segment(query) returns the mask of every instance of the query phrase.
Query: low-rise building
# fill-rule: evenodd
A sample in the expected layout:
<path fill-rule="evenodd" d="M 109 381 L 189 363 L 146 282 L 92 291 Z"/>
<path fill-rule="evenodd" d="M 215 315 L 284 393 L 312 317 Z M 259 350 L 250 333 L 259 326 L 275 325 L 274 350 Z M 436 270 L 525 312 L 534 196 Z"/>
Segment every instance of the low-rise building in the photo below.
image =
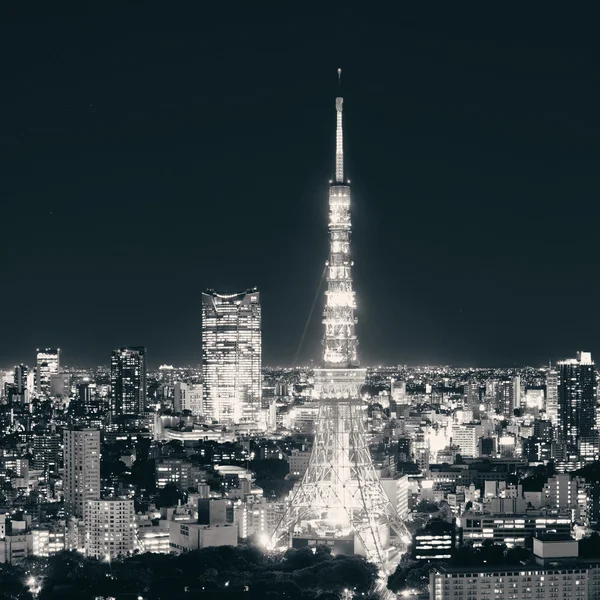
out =
<path fill-rule="evenodd" d="M 414 560 L 442 561 L 450 559 L 456 548 L 456 529 L 454 525 L 443 521 L 435 520 L 437 521 L 431 521 L 423 528 L 418 531 L 413 535 L 412 546 L 412 552 Z"/>
<path fill-rule="evenodd" d="M 577 560 L 577 541 L 566 539 L 547 539 L 539 538 L 534 540 L 533 546 L 535 561 L 529 564 L 462 567 L 436 566 L 430 576 L 430 599 L 435 600 L 455 600 L 459 598 L 490 600 L 497 598 L 548 600 L 564 599 L 589 600 L 600 598 L 600 562 L 581 561 Z"/>
<path fill-rule="evenodd" d="M 292 449 L 291 454 L 288 459 L 289 469 L 289 476 L 295 479 L 302 479 L 308 468 L 311 454 L 311 451 L 305 450 Z"/>
<path fill-rule="evenodd" d="M 150 519 L 146 516 L 136 518 L 138 550 L 142 553 L 150 552 L 153 553 L 170 553 L 170 541 L 169 537 L 170 521 L 163 519 Z"/>
<path fill-rule="evenodd" d="M 62 522 L 56 525 L 42 525 L 32 530 L 30 536 L 31 541 L 30 546 L 32 556 L 49 557 L 66 549 L 66 542 L 65 523 Z"/>
<path fill-rule="evenodd" d="M 238 529 L 234 522 L 233 501 L 226 499 L 208 499 L 201 498 L 198 502 L 198 521 L 189 520 L 183 521 L 173 521 L 169 523 L 169 538 L 170 550 L 178 553 L 215 546 L 223 546 L 228 545 L 237 546 L 238 540 Z"/>
<path fill-rule="evenodd" d="M 571 519 L 569 513 L 552 513 L 544 511 L 531 511 L 526 513 L 515 513 L 511 514 L 497 513 L 483 513 L 466 512 L 457 519 L 457 525 L 460 533 L 461 543 L 471 542 L 475 546 L 480 546 L 486 538 L 498 544 L 505 544 L 510 547 L 515 546 L 526 546 L 530 538 L 536 535 L 548 533 L 570 535 L 571 529 Z"/>

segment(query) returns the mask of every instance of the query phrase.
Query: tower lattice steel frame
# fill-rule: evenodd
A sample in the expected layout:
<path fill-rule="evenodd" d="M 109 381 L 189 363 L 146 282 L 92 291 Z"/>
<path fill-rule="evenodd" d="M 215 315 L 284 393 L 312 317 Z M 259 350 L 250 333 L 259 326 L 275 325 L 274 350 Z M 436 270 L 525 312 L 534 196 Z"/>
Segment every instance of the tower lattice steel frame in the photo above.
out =
<path fill-rule="evenodd" d="M 366 378 L 366 369 L 360 369 L 357 353 L 358 342 L 355 330 L 355 297 L 352 284 L 350 249 L 350 182 L 344 180 L 342 108 L 344 99 L 339 96 L 336 100 L 337 125 L 336 138 L 336 176 L 329 189 L 329 216 L 330 250 L 327 266 L 327 288 L 323 322 L 325 326 L 323 368 L 315 370 L 315 395 L 319 400 L 319 410 L 314 443 L 308 468 L 273 536 L 274 543 L 286 538 L 290 544 L 293 538 L 305 540 L 307 544 L 320 542 L 334 546 L 345 541 L 351 542 L 356 550 L 384 569 L 389 557 L 389 538 L 390 528 L 405 540 L 407 530 L 392 506 L 373 466 L 364 428 L 365 404 L 359 395 Z"/>

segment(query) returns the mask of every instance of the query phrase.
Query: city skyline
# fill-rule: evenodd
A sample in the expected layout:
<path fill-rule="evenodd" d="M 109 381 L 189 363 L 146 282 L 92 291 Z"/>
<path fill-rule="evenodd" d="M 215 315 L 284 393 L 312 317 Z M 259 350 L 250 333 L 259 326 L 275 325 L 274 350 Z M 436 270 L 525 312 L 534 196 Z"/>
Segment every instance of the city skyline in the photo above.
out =
<path fill-rule="evenodd" d="M 62 347 L 72 364 L 98 365 L 112 348 L 139 343 L 151 348 L 154 363 L 200 364 L 201 292 L 208 287 L 231 292 L 257 285 L 263 296 L 264 364 L 293 362 L 328 251 L 322 237 L 325 182 L 334 175 L 328 157 L 335 141 L 329 129 L 327 99 L 335 90 L 335 68 L 344 68 L 344 96 L 351 98 L 348 169 L 361 210 L 355 217 L 356 294 L 360 308 L 358 328 L 363 363 L 462 364 L 542 364 L 584 347 L 597 354 L 598 327 L 582 316 L 593 309 L 600 293 L 592 273 L 595 203 L 594 139 L 598 128 L 592 40 L 549 13 L 543 16 L 544 27 L 525 14 L 507 30 L 502 16 L 488 23 L 485 36 L 474 33 L 477 19 L 390 18 L 389 23 L 359 23 L 349 15 L 338 28 L 299 19 L 295 25 L 256 23 L 249 30 L 216 20 L 212 32 L 199 32 L 177 20 L 164 26 L 150 13 L 142 15 L 134 33 L 126 11 L 123 19 L 95 29 L 85 17 L 56 18 L 50 27 L 18 20 L 2 42 L 36 38 L 29 52 L 19 53 L 3 75 L 7 88 L 21 91 L 1 100 L 12 121 L 6 128 L 6 220 L 18 224 L 27 205 L 27 226 L 8 228 L 0 241 L 6 260 L 29 266 L 1 282 L 3 311 L 14 316 L 6 326 L 0 364 L 27 362 L 31 347 Z M 320 354 L 319 316 L 310 322 L 298 362 L 306 364 Z M 232 44 L 210 65 L 201 59 L 205 50 L 233 26 Z M 35 267 L 35 257 L 52 249 L 60 267 Z M 350 48 L 343 31 L 360 30 L 361 47 Z M 113 308 L 116 289 L 137 302 Z M 95 60 L 71 48 L 106 48 Z M 75 286 L 88 294 L 60 293 Z M 73 87 L 72 72 L 86 73 Z M 202 77 L 188 76 L 198 64 Z M 55 54 L 35 51 L 50 46 Z M 567 309 L 570 320 L 556 317 Z"/>
<path fill-rule="evenodd" d="M 600 295 L 596 272 L 598 99 L 596 21 L 568 7 L 557 12 L 499 7 L 473 9 L 395 6 L 373 18 L 346 5 L 311 16 L 284 5 L 262 17 L 260 9 L 192 5 L 189 10 L 145 4 L 102 13 L 97 6 L 46 16 L 37 8 L 0 24 L 6 94 L 0 95 L 3 218 L 0 245 L 6 271 L 0 281 L 0 307 L 4 312 L 0 350 L 0 595 L 27 600 L 61 598 L 131 598 L 161 600 L 183 597 L 305 600 L 507 598 L 600 598 L 600 373 L 596 363 L 600 326 L 593 317 Z"/>

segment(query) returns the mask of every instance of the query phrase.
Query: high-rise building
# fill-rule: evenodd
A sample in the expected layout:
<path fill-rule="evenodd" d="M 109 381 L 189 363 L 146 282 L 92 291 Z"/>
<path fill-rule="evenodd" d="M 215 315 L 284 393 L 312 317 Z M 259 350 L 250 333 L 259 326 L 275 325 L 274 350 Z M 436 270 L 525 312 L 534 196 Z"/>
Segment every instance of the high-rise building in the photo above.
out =
<path fill-rule="evenodd" d="M 557 440 L 559 448 L 568 455 L 578 454 L 578 440 L 591 438 L 596 428 L 596 416 L 597 394 L 595 365 L 589 352 L 578 352 L 577 358 L 563 361 L 558 364 L 559 379 L 558 384 L 558 393 Z"/>
<path fill-rule="evenodd" d="M 89 382 L 85 382 L 77 385 L 76 388 L 77 399 L 83 412 L 86 413 L 91 409 L 91 391 L 90 387 Z"/>
<path fill-rule="evenodd" d="M 254 288 L 238 294 L 222 295 L 210 290 L 202 295 L 202 366 L 204 381 L 203 397 L 204 401 L 204 414 L 208 419 L 222 423 L 258 423 L 261 406 L 262 365 L 261 308 L 259 292 Z"/>
<path fill-rule="evenodd" d="M 465 397 L 464 406 L 466 409 L 477 410 L 480 404 L 480 385 L 478 381 L 471 381 L 466 383 L 464 387 L 464 393 Z"/>
<path fill-rule="evenodd" d="M 553 427 L 556 427 L 558 423 L 558 387 L 559 373 L 555 370 L 549 370 L 546 374 L 546 412 L 548 420 L 552 423 Z"/>
<path fill-rule="evenodd" d="M 68 396 L 70 392 L 70 375 L 67 373 L 59 373 L 57 374 L 52 374 L 50 377 L 50 396 L 57 397 Z"/>
<path fill-rule="evenodd" d="M 136 534 L 135 523 L 134 500 L 120 499 L 105 499 L 87 500 L 85 515 L 85 551 L 87 556 L 100 559 L 123 557 L 132 554 L 135 548 Z"/>
<path fill-rule="evenodd" d="M 58 471 L 59 466 L 60 448 L 60 434 L 56 433 L 45 432 L 43 433 L 35 433 L 33 436 L 33 448 L 32 465 L 33 469 L 45 471 Z"/>
<path fill-rule="evenodd" d="M 60 349 L 47 348 L 42 350 L 37 349 L 36 370 L 36 390 L 39 395 L 49 395 L 51 392 L 51 375 L 60 373 Z"/>
<path fill-rule="evenodd" d="M 15 365 L 14 374 L 14 382 L 16 389 L 17 394 L 23 394 L 27 387 L 27 380 L 29 372 L 29 367 L 23 364 Z"/>
<path fill-rule="evenodd" d="M 514 415 L 514 410 L 520 408 L 521 396 L 520 376 L 516 376 L 509 379 L 499 381 L 496 390 L 496 410 L 506 418 L 508 419 Z"/>
<path fill-rule="evenodd" d="M 66 512 L 71 516 L 83 518 L 85 507 L 88 500 L 96 500 L 100 498 L 100 431 L 95 429 L 69 429 L 64 431 L 64 495 Z"/>
<path fill-rule="evenodd" d="M 479 440 L 482 435 L 482 429 L 480 425 L 470 423 L 468 424 L 457 424 L 453 426 L 452 440 L 453 444 L 459 448 L 459 452 L 462 457 L 474 458 L 479 455 Z"/>
<path fill-rule="evenodd" d="M 128 347 L 113 350 L 111 360 L 111 388 L 110 407 L 111 417 L 126 415 L 136 415 L 144 410 L 146 401 L 146 376 L 147 354 L 145 347 Z"/>

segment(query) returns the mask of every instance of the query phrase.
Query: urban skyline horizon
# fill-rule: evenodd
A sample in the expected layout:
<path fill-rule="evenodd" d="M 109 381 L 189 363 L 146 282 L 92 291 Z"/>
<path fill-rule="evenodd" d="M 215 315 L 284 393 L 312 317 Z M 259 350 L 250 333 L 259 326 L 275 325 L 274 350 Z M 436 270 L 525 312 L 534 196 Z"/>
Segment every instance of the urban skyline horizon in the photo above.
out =
<path fill-rule="evenodd" d="M 459 369 L 478 371 L 522 369 L 531 369 L 542 370 L 552 368 L 564 361 L 568 361 L 576 356 L 577 352 L 586 350 L 575 349 L 570 355 L 567 353 L 546 363 L 525 363 L 476 365 L 459 363 L 389 362 L 385 363 L 381 362 L 374 364 L 361 362 L 361 367 L 371 370 L 380 368 L 385 369 L 405 368 L 412 369 L 434 369 L 438 368 Z M 162 367 L 177 369 L 193 369 L 202 370 L 201 362 L 196 364 L 192 363 L 162 362 L 150 360 L 148 364 L 148 372 L 158 371 Z M 317 364 L 309 364 L 305 363 L 295 365 L 287 364 L 263 364 L 261 369 L 265 370 L 269 369 L 274 370 L 280 369 L 291 370 L 310 370 L 321 367 Z M 86 364 L 64 363 L 61 358 L 61 368 L 72 370 L 92 370 L 100 368 L 110 369 L 110 360 L 104 363 Z M 0 366 L 0 370 L 9 371 L 21 364 L 28 366 L 35 366 L 35 351 L 31 353 L 34 359 L 16 361 Z M 131 345 L 112 348 L 111 352 L 123 348 L 132 348 L 137 346 Z M 590 351 L 594 363 L 594 353 Z M 59 348 L 63 357 L 63 348 Z"/>

